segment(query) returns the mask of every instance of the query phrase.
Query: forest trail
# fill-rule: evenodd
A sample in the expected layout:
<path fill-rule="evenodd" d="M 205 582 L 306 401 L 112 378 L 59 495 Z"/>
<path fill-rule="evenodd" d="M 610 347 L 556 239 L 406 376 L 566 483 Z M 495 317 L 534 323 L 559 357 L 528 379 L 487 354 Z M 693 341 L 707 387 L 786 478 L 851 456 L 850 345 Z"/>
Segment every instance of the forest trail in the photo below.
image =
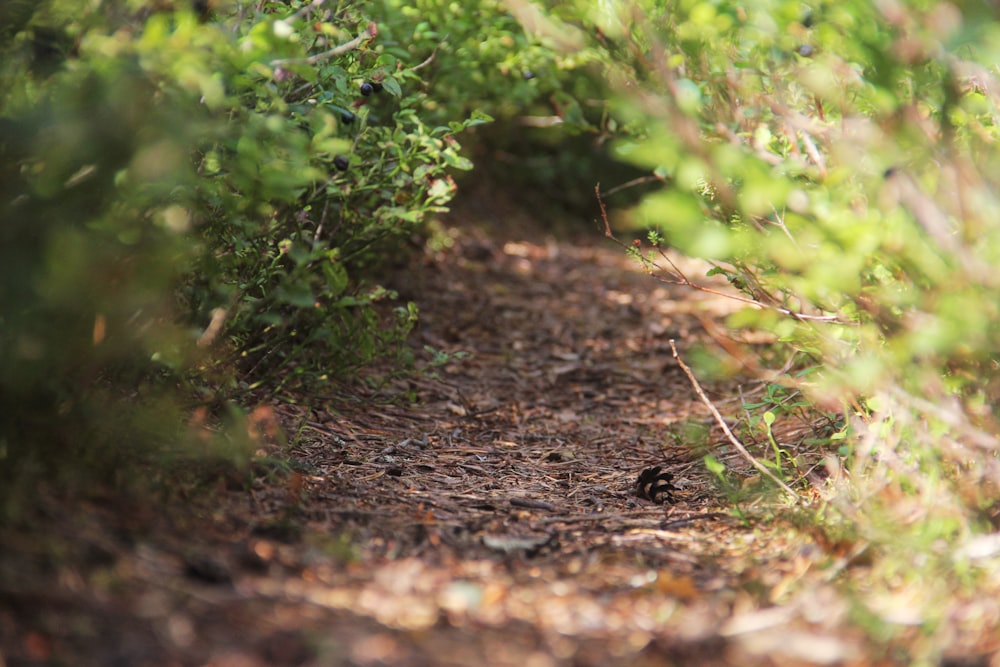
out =
<path fill-rule="evenodd" d="M 418 301 L 422 317 L 412 345 L 427 373 L 390 383 L 371 395 L 264 404 L 253 413 L 263 428 L 280 423 L 290 464 L 286 473 L 258 467 L 250 485 L 226 472 L 206 476 L 211 490 L 191 493 L 183 507 L 123 507 L 96 499 L 59 518 L 59 507 L 48 509 L 77 558 L 52 567 L 41 554 L 8 564 L 1 578 L 9 601 L 0 607 L 0 632 L 7 665 L 48 664 L 49 659 L 77 665 L 202 665 L 254 667 L 261 665 L 499 665 L 547 667 L 566 665 L 644 665 L 862 664 L 862 647 L 841 625 L 843 612 L 823 588 L 782 598 L 782 588 L 799 579 L 814 561 L 799 538 L 785 540 L 781 524 L 751 526 L 739 521 L 701 462 L 707 447 L 735 469 L 747 467 L 707 429 L 711 422 L 670 352 L 674 338 L 684 355 L 704 335 L 699 321 L 720 319 L 733 305 L 724 299 L 651 281 L 624 252 L 590 231 L 558 240 L 525 223 L 479 230 L 458 211 L 449 221 L 460 229 L 455 246 L 399 273 L 400 296 Z M 672 491 L 636 493 L 640 474 L 656 465 L 671 475 Z M 711 396 L 732 411 L 739 396 L 735 386 Z"/>

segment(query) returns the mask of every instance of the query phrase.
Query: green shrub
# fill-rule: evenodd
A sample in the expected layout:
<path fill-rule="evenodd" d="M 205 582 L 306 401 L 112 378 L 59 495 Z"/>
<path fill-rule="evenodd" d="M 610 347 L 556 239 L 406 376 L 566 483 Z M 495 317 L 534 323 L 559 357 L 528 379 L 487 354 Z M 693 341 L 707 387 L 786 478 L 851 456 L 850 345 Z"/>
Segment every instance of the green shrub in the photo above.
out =
<path fill-rule="evenodd" d="M 646 168 L 663 182 L 631 215 L 636 225 L 651 230 L 640 257 L 670 282 L 687 283 L 659 251 L 667 247 L 706 259 L 739 290 L 747 306 L 728 320 L 733 328 L 763 329 L 775 335 L 779 366 L 761 371 L 762 378 L 805 395 L 815 409 L 839 424 L 818 454 L 843 459 L 854 482 L 831 494 L 832 501 L 858 528 L 858 534 L 891 552 L 904 543 L 926 555 L 941 541 L 955 541 L 985 527 L 983 508 L 996 502 L 1000 483 L 997 411 L 1000 288 L 991 269 L 1000 257 L 1000 161 L 995 67 L 1000 24 L 981 7 L 940 2 L 887 6 L 852 1 L 811 5 L 777 0 L 752 4 L 691 0 L 662 4 L 640 0 L 628 3 L 577 4 L 573 20 L 607 56 L 606 78 L 615 85 L 614 116 L 635 132 L 616 141 L 618 155 Z M 778 457 L 770 415 L 763 444 Z"/>
<path fill-rule="evenodd" d="M 0 305 L 0 412 L 6 415 L 0 438 L 1 476 L 29 488 L 34 478 L 60 473 L 105 479 L 123 474 L 127 463 L 183 442 L 181 407 L 264 385 L 273 393 L 286 386 L 343 378 L 376 355 L 395 351 L 418 315 L 414 303 L 382 308 L 396 296 L 377 283 L 377 268 L 432 214 L 441 211 L 456 191 L 449 172 L 470 168 L 455 135 L 490 118 L 474 111 L 448 120 L 428 112 L 421 67 L 380 44 L 378 16 L 366 14 L 361 5 L 281 2 L 218 4 L 212 17 L 187 11 L 150 11 L 140 3 L 112 3 L 79 11 L 77 4 L 55 0 L 19 14 L 1 36 L 0 130 L 2 231 Z M 56 54 L 37 45 L 41 36 L 59 35 Z M 20 493 L 8 484 L 8 500 Z"/>
<path fill-rule="evenodd" d="M 749 300 L 749 307 L 732 317 L 732 326 L 771 329 L 802 358 L 817 357 L 825 363 L 805 381 L 788 383 L 814 391 L 827 404 L 888 394 L 944 427 L 944 412 L 952 413 L 967 435 L 991 430 L 998 341 L 995 282 L 988 268 L 997 258 L 996 105 L 988 83 L 998 24 L 981 22 L 944 3 L 887 17 L 865 2 L 803 10 L 799 4 L 775 1 L 750 7 L 722 2 L 688 2 L 667 9 L 634 2 L 615 13 L 579 14 L 622 47 L 607 50 L 609 78 L 619 84 L 615 113 L 642 133 L 616 141 L 618 154 L 654 172 L 664 185 L 633 213 L 639 224 L 652 227 L 650 262 L 659 259 L 657 248 L 669 246 L 710 260 Z M 946 411 L 924 403 L 929 397 L 950 401 Z"/>
<path fill-rule="evenodd" d="M 126 463 L 176 438 L 180 420 L 171 400 L 150 382 L 170 369 L 153 357 L 169 357 L 176 366 L 184 355 L 186 334 L 175 322 L 169 304 L 169 289 L 189 261 L 191 242 L 170 228 L 156 211 L 140 207 L 153 180 L 143 183 L 129 174 L 148 161 L 150 146 L 169 146 L 186 132 L 180 118 L 156 106 L 152 87 L 133 62 L 123 60 L 58 76 L 29 104 L 10 95 L 0 131 L 3 171 L 0 186 L 0 410 L 4 415 L 0 429 L 0 481 L 6 501 L 20 501 L 18 484 L 43 476 L 58 485 L 87 479 L 89 470 L 100 478 L 115 477 Z M 157 178 L 173 182 L 185 169 L 181 161 L 157 163 Z"/>
<path fill-rule="evenodd" d="M 149 23 L 139 47 L 154 71 L 167 73 L 171 83 L 217 94 L 214 115 L 228 119 L 224 132 L 197 149 L 200 179 L 190 201 L 194 222 L 206 244 L 185 294 L 186 305 L 206 323 L 215 309 L 226 310 L 224 330 L 247 373 L 274 386 L 286 381 L 341 376 L 399 342 L 416 318 L 414 305 L 397 308 L 388 328 L 372 305 L 393 295 L 376 284 L 365 284 L 364 273 L 419 227 L 429 213 L 441 211 L 455 190 L 447 171 L 472 167 L 460 154 L 455 134 L 488 118 L 479 114 L 447 125 L 428 126 L 415 111 L 420 99 L 418 72 L 379 47 L 378 25 L 352 8 L 334 10 L 269 4 L 256 20 L 215 26 L 217 33 L 237 32 L 236 38 L 227 41 L 198 29 L 187 35 L 180 26 Z M 178 63 L 165 54 L 173 46 L 188 53 L 188 63 Z"/>

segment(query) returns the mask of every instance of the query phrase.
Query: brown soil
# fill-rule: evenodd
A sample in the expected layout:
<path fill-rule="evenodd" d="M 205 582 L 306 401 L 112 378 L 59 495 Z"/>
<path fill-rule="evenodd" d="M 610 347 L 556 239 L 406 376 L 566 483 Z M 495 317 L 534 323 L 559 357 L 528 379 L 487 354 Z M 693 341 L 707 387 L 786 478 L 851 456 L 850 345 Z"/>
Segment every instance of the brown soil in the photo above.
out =
<path fill-rule="evenodd" d="M 517 665 L 672 665 L 827 664 L 860 661 L 861 645 L 819 596 L 799 605 L 772 606 L 776 589 L 800 576 L 814 559 L 816 546 L 783 538 L 781 526 L 767 528 L 738 521 L 701 463 L 708 440 L 692 441 L 683 425 L 711 423 L 669 351 L 674 338 L 684 354 L 702 336 L 699 319 L 716 318 L 730 307 L 725 300 L 652 282 L 617 248 L 590 231 L 559 240 L 507 217 L 487 233 L 467 223 L 489 212 L 467 209 L 450 220 L 461 228 L 455 248 L 425 258 L 395 278 L 403 297 L 418 301 L 422 315 L 413 346 L 426 373 L 333 399 L 265 402 L 252 413 L 264 443 L 286 442 L 286 469 L 256 465 L 251 479 L 223 468 L 198 472 L 206 488 L 180 491 L 160 504 L 123 505 L 114 497 L 42 504 L 45 540 L 27 529 L 5 536 L 0 569 L 0 665 Z M 654 465 L 671 474 L 672 491 L 637 493 L 639 474 Z M 715 454 L 740 470 L 740 460 L 716 445 Z M 712 396 L 723 405 L 737 394 L 732 389 Z"/>

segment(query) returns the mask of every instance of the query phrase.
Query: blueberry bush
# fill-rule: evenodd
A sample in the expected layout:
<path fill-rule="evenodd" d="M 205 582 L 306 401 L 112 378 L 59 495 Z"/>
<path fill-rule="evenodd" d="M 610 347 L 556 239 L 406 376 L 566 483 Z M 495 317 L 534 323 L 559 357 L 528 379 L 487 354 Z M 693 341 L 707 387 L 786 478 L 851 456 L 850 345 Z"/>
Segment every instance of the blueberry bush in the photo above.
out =
<path fill-rule="evenodd" d="M 483 12 L 471 17 L 447 3 L 265 2 L 150 3 L 127 0 L 88 5 L 52 0 L 4 3 L 0 36 L 0 125 L 2 244 L 0 248 L 0 413 L 0 459 L 8 481 L 66 470 L 69 476 L 122 477 L 127 462 L 184 442 L 181 425 L 193 405 L 207 404 L 220 416 L 228 413 L 227 402 L 257 391 L 275 394 L 347 378 L 379 355 L 404 355 L 403 340 L 418 316 L 417 304 L 402 303 L 377 278 L 385 260 L 400 252 L 428 218 L 444 210 L 457 189 L 452 176 L 473 166 L 459 145 L 462 134 L 491 121 L 480 102 L 503 99 L 496 112 L 511 115 L 555 85 L 557 54 L 531 48 L 515 20 L 497 3 L 483 2 Z M 496 32 L 482 44 L 483 21 Z"/>

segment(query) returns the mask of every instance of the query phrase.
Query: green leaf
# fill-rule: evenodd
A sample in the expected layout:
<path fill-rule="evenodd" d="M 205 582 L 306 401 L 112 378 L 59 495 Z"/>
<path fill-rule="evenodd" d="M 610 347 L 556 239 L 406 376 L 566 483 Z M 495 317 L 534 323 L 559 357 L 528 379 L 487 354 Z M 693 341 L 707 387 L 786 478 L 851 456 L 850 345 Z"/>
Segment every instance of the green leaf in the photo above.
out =
<path fill-rule="evenodd" d="M 326 280 L 326 296 L 337 296 L 343 293 L 347 287 L 349 282 L 348 274 L 345 268 L 341 262 L 333 258 L 329 258 L 321 263 L 323 273 Z"/>
<path fill-rule="evenodd" d="M 315 304 L 315 298 L 309 286 L 298 282 L 281 285 L 275 292 L 275 297 L 279 302 L 298 307 L 305 308 L 312 308 Z"/>
<path fill-rule="evenodd" d="M 402 96 L 402 92 L 401 87 L 397 79 L 391 76 L 383 78 L 382 83 L 384 90 L 394 97 L 399 98 Z"/>
<path fill-rule="evenodd" d="M 445 164 L 453 168 L 467 171 L 473 169 L 473 163 L 468 159 L 448 151 L 442 154 Z"/>
<path fill-rule="evenodd" d="M 712 455 L 706 455 L 703 460 L 706 467 L 710 472 L 720 478 L 724 476 L 726 468 L 724 464 L 722 463 Z"/>
<path fill-rule="evenodd" d="M 474 110 L 472 113 L 470 118 L 465 121 L 466 127 L 473 127 L 479 125 L 495 122 L 495 119 L 490 115 L 479 110 Z"/>

